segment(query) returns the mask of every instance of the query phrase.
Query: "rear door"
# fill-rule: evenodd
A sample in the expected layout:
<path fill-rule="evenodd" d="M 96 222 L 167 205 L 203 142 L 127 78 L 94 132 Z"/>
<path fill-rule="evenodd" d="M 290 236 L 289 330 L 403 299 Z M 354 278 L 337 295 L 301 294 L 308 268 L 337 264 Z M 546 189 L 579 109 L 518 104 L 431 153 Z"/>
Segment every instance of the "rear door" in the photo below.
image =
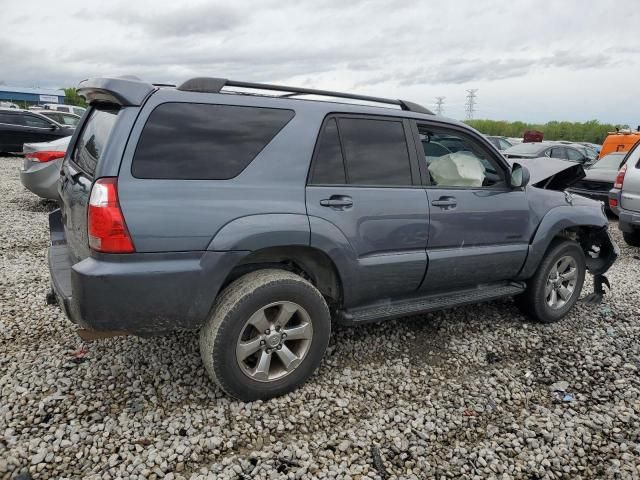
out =
<path fill-rule="evenodd" d="M 415 148 L 411 144 L 409 121 L 391 117 L 334 115 L 326 118 L 317 143 L 306 192 L 306 203 L 311 226 L 311 245 L 321 246 L 327 235 L 332 237 L 333 247 L 350 252 L 350 276 L 348 288 L 352 295 L 347 300 L 347 307 L 363 303 L 368 300 L 397 297 L 415 292 L 421 283 L 426 266 L 426 247 L 428 231 L 428 209 L 425 191 L 420 185 Z"/>
<path fill-rule="evenodd" d="M 415 135 L 425 154 L 421 163 L 426 181 L 426 188 L 430 209 L 430 226 L 427 250 L 428 268 L 421 289 L 427 293 L 474 286 L 485 283 L 515 278 L 523 264 L 528 250 L 529 230 L 529 209 L 525 191 L 512 189 L 508 185 L 509 168 L 505 161 L 480 137 L 460 128 L 433 122 L 416 122 L 414 126 Z M 457 151 L 442 152 L 428 146 L 430 145 L 457 144 Z"/>
<path fill-rule="evenodd" d="M 66 156 L 62 166 L 60 186 L 61 208 L 67 241 L 74 262 L 86 258 L 89 254 L 87 227 L 87 208 L 89 197 L 97 166 L 103 154 L 119 113 L 119 109 L 93 108 L 85 123 L 71 153 Z"/>

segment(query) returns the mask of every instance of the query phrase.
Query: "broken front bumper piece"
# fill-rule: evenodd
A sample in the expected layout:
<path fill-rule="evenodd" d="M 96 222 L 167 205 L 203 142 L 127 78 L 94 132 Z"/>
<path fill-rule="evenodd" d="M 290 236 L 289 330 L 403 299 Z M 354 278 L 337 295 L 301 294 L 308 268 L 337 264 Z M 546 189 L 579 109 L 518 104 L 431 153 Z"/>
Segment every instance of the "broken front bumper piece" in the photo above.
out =
<path fill-rule="evenodd" d="M 607 227 L 601 229 L 593 232 L 584 238 L 580 238 L 580 243 L 585 253 L 587 270 L 594 276 L 594 292 L 584 297 L 582 301 L 588 304 L 596 304 L 601 302 L 604 294 L 605 294 L 604 285 L 611 291 L 611 287 L 609 281 L 604 274 L 613 264 L 619 255 L 619 248 L 615 242 L 611 237 Z"/>

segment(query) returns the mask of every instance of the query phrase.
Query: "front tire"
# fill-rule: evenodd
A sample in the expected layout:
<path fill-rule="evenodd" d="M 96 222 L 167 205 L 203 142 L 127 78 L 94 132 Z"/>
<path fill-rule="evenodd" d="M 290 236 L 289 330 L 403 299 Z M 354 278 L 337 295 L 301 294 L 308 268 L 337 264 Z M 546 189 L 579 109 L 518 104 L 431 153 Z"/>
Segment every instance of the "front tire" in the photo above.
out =
<path fill-rule="evenodd" d="M 219 296 L 209 318 L 200 331 L 200 349 L 203 362 L 211 378 L 229 395 L 244 401 L 272 398 L 290 392 L 304 383 L 318 367 L 328 344 L 330 333 L 330 315 L 326 302 L 318 290 L 311 284 L 299 276 L 288 271 L 273 269 L 266 269 L 249 273 L 232 282 Z"/>
<path fill-rule="evenodd" d="M 635 229 L 631 232 L 622 232 L 625 242 L 630 246 L 636 247 L 640 247 L 640 230 L 636 229 Z"/>
<path fill-rule="evenodd" d="M 561 240 L 555 242 L 546 253 L 535 274 L 527 283 L 527 289 L 517 299 L 517 304 L 523 313 L 533 320 L 543 323 L 553 323 L 563 318 L 577 301 L 583 286 L 586 270 L 584 254 L 581 248 L 576 242 L 569 240 Z"/>

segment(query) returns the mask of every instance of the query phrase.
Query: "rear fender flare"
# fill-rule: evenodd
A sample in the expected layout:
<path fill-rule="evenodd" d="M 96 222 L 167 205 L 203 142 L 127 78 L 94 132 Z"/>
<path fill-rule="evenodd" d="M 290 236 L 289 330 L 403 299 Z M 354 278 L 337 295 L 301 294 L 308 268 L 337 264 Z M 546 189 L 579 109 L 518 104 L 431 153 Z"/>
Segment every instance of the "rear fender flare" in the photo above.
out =
<path fill-rule="evenodd" d="M 215 234 L 208 247 L 207 251 L 230 251 L 235 250 L 254 251 L 272 247 L 278 247 L 286 245 L 309 246 L 310 240 L 310 228 L 307 216 L 303 214 L 261 214 L 241 217 L 226 224 Z"/>

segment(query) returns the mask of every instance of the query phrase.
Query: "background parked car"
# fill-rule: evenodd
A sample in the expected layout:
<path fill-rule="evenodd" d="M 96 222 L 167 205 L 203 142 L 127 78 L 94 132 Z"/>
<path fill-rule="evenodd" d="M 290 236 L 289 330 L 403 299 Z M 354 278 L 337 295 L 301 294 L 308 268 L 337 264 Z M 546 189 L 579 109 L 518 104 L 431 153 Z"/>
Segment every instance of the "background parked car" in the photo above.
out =
<path fill-rule="evenodd" d="M 53 200 L 59 200 L 58 187 L 58 183 L 62 161 L 72 136 L 67 136 L 50 142 L 30 143 L 24 144 L 23 152 L 25 157 L 20 173 L 20 178 L 23 186 L 35 194 L 42 198 Z"/>
<path fill-rule="evenodd" d="M 586 176 L 567 190 L 573 193 L 597 200 L 604 201 L 608 209 L 608 199 L 609 191 L 613 188 L 616 177 L 627 153 L 610 153 L 593 164 L 585 170 Z"/>
<path fill-rule="evenodd" d="M 544 142 L 529 142 L 516 145 L 502 152 L 508 158 L 529 158 L 546 157 L 562 159 L 582 164 L 589 163 L 589 157 L 582 151 L 571 145 L 565 145 L 556 143 Z"/>
<path fill-rule="evenodd" d="M 36 112 L 44 116 L 53 120 L 59 124 L 73 127 L 75 128 L 79 122 L 81 118 L 81 116 L 75 114 L 51 110 L 37 110 Z"/>
<path fill-rule="evenodd" d="M 592 163 L 596 161 L 598 157 L 598 152 L 588 144 L 580 143 L 579 142 L 561 141 L 563 140 L 554 142 L 559 144 L 568 145 L 580 151 L 585 156 L 589 159 L 589 163 Z"/>
<path fill-rule="evenodd" d="M 35 112 L 19 109 L 2 109 L 0 112 L 0 152 L 7 152 L 11 153 L 22 152 L 24 143 L 35 142 L 44 142 L 72 135 L 75 129 L 72 127 L 61 125 L 54 121 L 46 117 Z"/>
<path fill-rule="evenodd" d="M 43 104 L 44 109 L 56 111 L 69 113 L 73 113 L 77 115 L 82 116 L 86 110 L 84 107 L 72 106 L 73 105 L 50 104 Z"/>
<path fill-rule="evenodd" d="M 513 146 L 513 143 L 508 140 L 504 137 L 498 136 L 486 136 L 490 143 L 494 145 L 498 150 L 502 151 L 507 149 Z"/>
<path fill-rule="evenodd" d="M 619 218 L 618 225 L 623 234 L 624 239 L 628 245 L 640 247 L 640 141 L 637 141 L 628 153 L 625 160 L 616 177 L 614 187 L 609 193 L 609 205 L 614 212 L 618 214 Z"/>

